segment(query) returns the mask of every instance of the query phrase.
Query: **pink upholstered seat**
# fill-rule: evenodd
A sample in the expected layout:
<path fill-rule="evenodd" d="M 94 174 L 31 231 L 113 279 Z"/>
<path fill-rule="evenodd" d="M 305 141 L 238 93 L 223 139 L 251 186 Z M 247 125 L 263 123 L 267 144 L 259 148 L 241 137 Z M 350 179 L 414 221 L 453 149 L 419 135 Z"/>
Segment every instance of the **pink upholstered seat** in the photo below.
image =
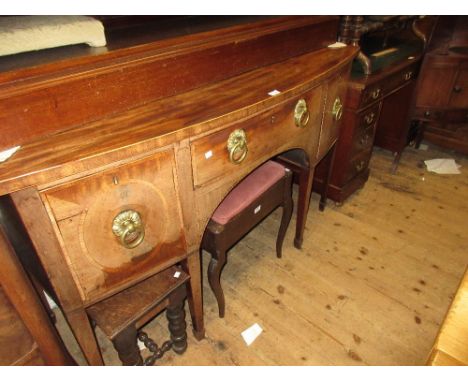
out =
<path fill-rule="evenodd" d="M 285 167 L 278 163 L 273 161 L 268 161 L 252 172 L 233 189 L 217 208 L 212 217 L 215 222 L 224 225 L 261 195 L 269 188 L 284 176 L 285 172 Z"/>

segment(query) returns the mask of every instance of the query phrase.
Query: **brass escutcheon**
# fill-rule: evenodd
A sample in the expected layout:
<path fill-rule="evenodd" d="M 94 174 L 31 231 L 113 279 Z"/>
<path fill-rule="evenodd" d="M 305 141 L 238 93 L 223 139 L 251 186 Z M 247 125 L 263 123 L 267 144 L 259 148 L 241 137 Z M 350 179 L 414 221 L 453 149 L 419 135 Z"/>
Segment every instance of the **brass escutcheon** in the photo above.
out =
<path fill-rule="evenodd" d="M 137 211 L 131 210 L 124 210 L 117 215 L 113 220 L 112 229 L 114 235 L 118 237 L 121 244 L 125 247 L 130 249 L 136 247 L 141 244 L 144 238 L 145 233 L 142 220 L 140 215 Z"/>
<path fill-rule="evenodd" d="M 337 121 L 341 119 L 343 110 L 343 106 L 340 98 L 338 97 L 337 97 L 334 102 L 332 109 L 332 112 L 333 118 Z"/>
<path fill-rule="evenodd" d="M 310 114 L 308 110 L 306 102 L 304 99 L 299 99 L 295 107 L 294 114 L 294 118 L 295 124 L 297 127 L 304 128 L 307 124 L 308 123 L 310 118 Z"/>
<path fill-rule="evenodd" d="M 248 151 L 246 134 L 243 129 L 235 129 L 229 136 L 227 143 L 227 149 L 229 153 L 229 160 L 235 164 L 239 164 L 246 158 Z"/>

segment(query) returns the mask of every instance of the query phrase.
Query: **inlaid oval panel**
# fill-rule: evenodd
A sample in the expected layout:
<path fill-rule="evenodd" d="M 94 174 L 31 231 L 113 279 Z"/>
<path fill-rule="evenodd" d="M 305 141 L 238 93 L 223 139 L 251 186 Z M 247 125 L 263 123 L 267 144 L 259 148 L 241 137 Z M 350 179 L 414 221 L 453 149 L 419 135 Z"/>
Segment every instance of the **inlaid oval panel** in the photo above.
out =
<path fill-rule="evenodd" d="M 130 182 L 107 188 L 97 195 L 95 200 L 86 213 L 81 228 L 82 245 L 84 253 L 99 266 L 109 271 L 120 268 L 125 263 L 145 256 L 166 238 L 169 212 L 165 197 L 160 192 L 156 186 L 150 183 L 142 181 L 130 181 Z M 133 248 L 129 248 L 124 245 L 128 241 L 131 245 L 132 231 L 126 235 L 123 243 L 118 235 L 113 232 L 113 220 L 124 211 L 136 211 L 141 218 L 141 230 L 134 235 L 143 235 L 142 242 Z M 133 223 L 129 221 L 127 226 Z"/>
<path fill-rule="evenodd" d="M 180 205 L 177 193 L 174 156 L 172 150 L 156 153 L 150 157 L 112 169 L 60 186 L 44 191 L 44 200 L 57 225 L 58 233 L 68 265 L 84 301 L 93 302 L 135 283 L 156 272 L 163 267 L 180 260 L 187 252 Z"/>

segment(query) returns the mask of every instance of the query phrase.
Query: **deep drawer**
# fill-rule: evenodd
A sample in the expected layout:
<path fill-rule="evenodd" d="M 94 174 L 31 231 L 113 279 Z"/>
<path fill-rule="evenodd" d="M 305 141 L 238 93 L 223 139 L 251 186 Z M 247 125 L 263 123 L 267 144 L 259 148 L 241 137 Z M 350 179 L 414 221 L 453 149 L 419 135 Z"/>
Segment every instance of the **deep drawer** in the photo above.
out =
<path fill-rule="evenodd" d="M 88 302 L 97 300 L 112 293 L 153 273 L 159 265 L 167 264 L 184 255 L 186 246 L 179 202 L 175 186 L 174 159 L 172 150 L 168 150 L 139 161 L 135 162 L 55 188 L 43 192 L 43 200 L 48 204 L 51 217 L 57 223 L 61 243 L 72 274 L 84 301 Z M 132 211 L 138 214 L 125 213 L 125 211 Z"/>

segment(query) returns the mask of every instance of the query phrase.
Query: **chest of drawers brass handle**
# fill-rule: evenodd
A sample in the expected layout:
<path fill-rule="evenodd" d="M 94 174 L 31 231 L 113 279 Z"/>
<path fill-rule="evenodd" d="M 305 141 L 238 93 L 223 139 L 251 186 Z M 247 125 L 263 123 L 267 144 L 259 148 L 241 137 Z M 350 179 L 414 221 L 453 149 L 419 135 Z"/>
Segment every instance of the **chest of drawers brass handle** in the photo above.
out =
<path fill-rule="evenodd" d="M 231 163 L 235 164 L 239 164 L 246 158 L 248 151 L 246 132 L 242 129 L 235 129 L 230 135 L 227 142 L 227 149 L 229 153 L 229 159 Z"/>
<path fill-rule="evenodd" d="M 367 134 L 363 136 L 360 140 L 361 145 L 363 146 L 367 146 L 368 142 L 369 142 L 370 136 L 371 135 Z"/>
<path fill-rule="evenodd" d="M 405 72 L 404 79 L 407 81 L 412 78 L 412 76 L 413 72 L 411 71 L 406 73 Z"/>
<path fill-rule="evenodd" d="M 375 116 L 376 115 L 372 112 L 368 114 L 364 117 L 364 119 L 367 124 L 371 124 L 374 120 Z"/>
<path fill-rule="evenodd" d="M 337 121 L 341 119 L 343 111 L 343 105 L 340 98 L 338 97 L 337 97 L 334 102 L 332 109 L 332 114 L 334 119 Z"/>
<path fill-rule="evenodd" d="M 364 169 L 365 165 L 365 161 L 361 160 L 363 161 L 360 161 L 355 167 L 357 172 L 359 172 Z"/>
<path fill-rule="evenodd" d="M 120 244 L 129 249 L 134 248 L 141 244 L 144 238 L 145 234 L 143 223 L 140 215 L 137 211 L 133 210 L 124 210 L 115 217 L 113 221 L 112 230 L 115 236 L 119 237 Z"/>
<path fill-rule="evenodd" d="M 376 99 L 380 96 L 381 90 L 382 89 L 379 88 L 375 89 L 373 92 L 372 90 L 371 97 L 372 99 Z"/>
<path fill-rule="evenodd" d="M 309 122 L 310 116 L 309 110 L 308 110 L 306 102 L 304 99 L 299 99 L 295 107 L 294 114 L 294 118 L 295 124 L 297 127 L 304 128 L 307 124 Z"/>

